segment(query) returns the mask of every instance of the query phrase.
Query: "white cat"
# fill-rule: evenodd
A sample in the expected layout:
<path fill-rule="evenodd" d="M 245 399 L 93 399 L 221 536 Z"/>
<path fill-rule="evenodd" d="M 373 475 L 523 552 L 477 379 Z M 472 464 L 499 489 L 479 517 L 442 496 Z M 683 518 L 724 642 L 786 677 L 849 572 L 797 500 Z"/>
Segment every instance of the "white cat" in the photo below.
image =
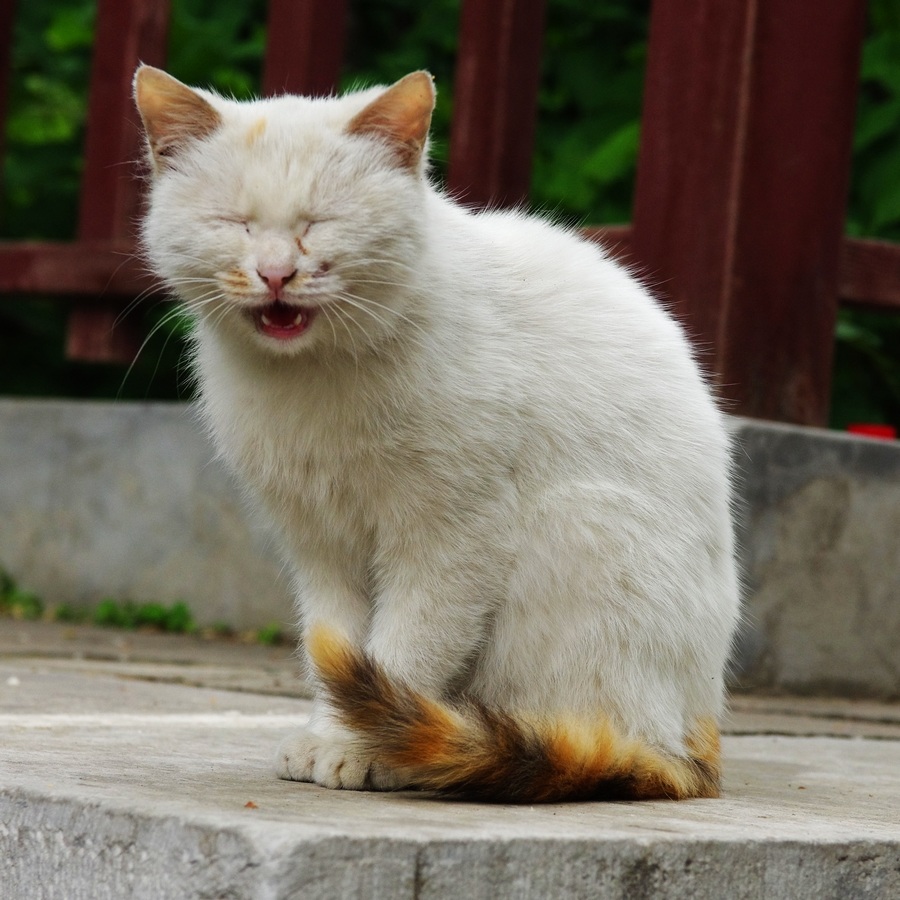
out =
<path fill-rule="evenodd" d="M 729 503 L 728 444 L 725 427 L 681 330 L 629 273 L 575 233 L 517 212 L 471 213 L 435 189 L 426 176 L 426 142 L 435 95 L 430 75 L 415 72 L 391 86 L 323 100 L 288 96 L 242 104 L 187 87 L 157 69 L 141 66 L 134 81 L 154 175 L 143 240 L 154 269 L 183 301 L 196 323 L 194 360 L 205 418 L 221 453 L 278 524 L 297 575 L 298 599 L 319 691 L 312 722 L 278 751 L 280 777 L 352 789 L 409 786 L 519 802 L 573 798 L 715 796 L 719 781 L 717 718 L 723 705 L 723 675 L 738 608 Z"/>

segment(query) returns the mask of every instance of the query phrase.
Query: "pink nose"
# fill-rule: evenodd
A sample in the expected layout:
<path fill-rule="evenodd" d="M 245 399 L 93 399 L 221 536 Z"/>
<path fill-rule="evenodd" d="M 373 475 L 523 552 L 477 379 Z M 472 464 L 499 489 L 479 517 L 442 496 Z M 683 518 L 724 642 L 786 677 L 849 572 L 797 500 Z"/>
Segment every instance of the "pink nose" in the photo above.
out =
<path fill-rule="evenodd" d="M 257 269 L 257 274 L 273 294 L 278 294 L 286 283 L 292 279 L 297 272 L 296 268 L 289 266 L 269 266 Z"/>

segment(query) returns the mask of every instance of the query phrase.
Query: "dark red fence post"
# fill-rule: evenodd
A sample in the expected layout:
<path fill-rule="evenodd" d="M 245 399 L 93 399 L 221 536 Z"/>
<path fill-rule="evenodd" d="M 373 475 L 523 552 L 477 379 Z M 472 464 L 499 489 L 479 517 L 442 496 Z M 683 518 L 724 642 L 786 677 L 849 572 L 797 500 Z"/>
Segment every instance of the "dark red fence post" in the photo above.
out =
<path fill-rule="evenodd" d="M 872 239 L 844 239 L 841 256 L 839 293 L 844 304 L 884 311 L 900 311 L 900 244 Z"/>
<path fill-rule="evenodd" d="M 448 186 L 464 203 L 474 206 L 513 206 L 527 200 L 530 183 L 544 21 L 544 0 L 465 0 L 462 7 L 454 89 L 454 109 L 451 133 Z"/>
<path fill-rule="evenodd" d="M 653 5 L 642 136 L 634 213 L 633 249 L 652 282 L 670 299 L 701 347 L 712 349 L 705 358 L 737 412 L 748 415 L 809 424 L 824 424 L 828 411 L 839 267 L 865 5 L 864 0 L 728 0 L 655 0 Z"/>
<path fill-rule="evenodd" d="M 347 0 L 269 0 L 266 56 L 262 91 L 267 95 L 286 93 L 313 95 L 326 95 L 336 90 L 343 61 L 346 34 Z"/>
<path fill-rule="evenodd" d="M 169 0 L 99 0 L 90 89 L 90 102 L 85 151 L 85 169 L 82 180 L 78 238 L 82 241 L 123 239 L 131 235 L 138 210 L 139 191 L 132 164 L 142 153 L 139 121 L 131 99 L 131 84 L 135 68 L 141 62 L 163 65 L 169 17 Z M 69 321 L 67 355 L 74 359 L 116 362 L 131 361 L 138 345 L 137 331 L 126 324 L 115 324 L 121 310 L 107 302 L 82 302 L 73 309 Z"/>

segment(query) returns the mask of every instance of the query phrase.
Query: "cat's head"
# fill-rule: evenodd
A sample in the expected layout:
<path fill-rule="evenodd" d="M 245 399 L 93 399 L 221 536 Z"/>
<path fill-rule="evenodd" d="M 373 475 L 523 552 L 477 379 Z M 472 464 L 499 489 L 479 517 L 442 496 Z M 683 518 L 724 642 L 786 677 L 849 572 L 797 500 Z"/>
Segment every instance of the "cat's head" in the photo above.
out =
<path fill-rule="evenodd" d="M 145 127 L 151 175 L 150 201 L 143 228 L 144 245 L 152 265 L 202 325 L 269 354 L 296 355 L 317 348 L 338 347 L 354 352 L 381 342 L 404 322 L 404 296 L 421 250 L 427 135 L 435 99 L 431 76 L 424 72 L 411 73 L 389 88 L 375 88 L 337 98 L 307 98 L 287 96 L 242 103 L 185 85 L 158 69 L 142 65 L 135 75 L 135 99 Z"/>

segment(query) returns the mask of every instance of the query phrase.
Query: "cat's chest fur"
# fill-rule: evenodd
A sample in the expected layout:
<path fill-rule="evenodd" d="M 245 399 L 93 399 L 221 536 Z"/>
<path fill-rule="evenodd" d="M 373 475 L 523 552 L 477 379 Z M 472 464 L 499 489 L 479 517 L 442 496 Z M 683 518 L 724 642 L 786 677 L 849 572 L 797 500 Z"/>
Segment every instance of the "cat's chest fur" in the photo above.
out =
<path fill-rule="evenodd" d="M 370 493 L 401 462 L 412 425 L 406 412 L 390 417 L 385 408 L 387 399 L 363 395 L 343 371 L 329 374 L 308 369 L 292 371 L 287 366 L 281 371 L 252 370 L 238 354 L 207 348 L 199 354 L 204 368 L 203 410 L 224 459 L 260 492 L 274 512 L 284 504 L 313 511 L 348 506 L 347 484 L 368 485 Z M 353 493 L 358 497 L 362 493 L 358 487 Z"/>
<path fill-rule="evenodd" d="M 510 405 L 492 391 L 447 391 L 440 361 L 431 366 L 421 353 L 344 360 L 339 363 L 267 367 L 233 347 L 202 339 L 198 349 L 204 415 L 223 458 L 263 500 L 270 513 L 289 529 L 293 543 L 303 544 L 327 534 L 370 554 L 373 533 L 400 526 L 414 514 L 440 516 L 470 499 L 507 495 L 519 438 L 515 429 L 496 434 L 496 415 Z"/>

